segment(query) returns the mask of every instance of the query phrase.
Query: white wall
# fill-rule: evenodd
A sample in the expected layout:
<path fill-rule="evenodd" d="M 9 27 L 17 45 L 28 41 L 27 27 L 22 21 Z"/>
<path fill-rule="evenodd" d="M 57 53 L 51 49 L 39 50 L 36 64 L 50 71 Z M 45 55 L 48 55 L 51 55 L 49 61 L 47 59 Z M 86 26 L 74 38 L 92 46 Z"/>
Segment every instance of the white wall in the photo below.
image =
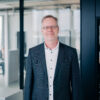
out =
<path fill-rule="evenodd" d="M 9 12 L 8 15 L 8 20 L 9 26 L 8 27 L 9 31 L 8 29 L 9 35 L 9 49 L 12 50 L 16 50 L 17 48 L 17 32 L 19 32 L 19 24 L 20 26 L 19 21 L 19 13 L 17 13 Z"/>
<path fill-rule="evenodd" d="M 9 50 L 9 67 L 8 72 L 9 70 L 8 77 L 8 83 L 9 85 L 16 82 L 18 83 L 19 81 L 19 64 L 20 66 L 19 61 L 19 50 Z"/>
<path fill-rule="evenodd" d="M 26 50 L 27 48 L 26 52 L 27 50 L 26 55 L 28 55 L 28 49 L 34 45 L 34 41 L 32 37 L 34 36 L 34 34 L 32 30 L 33 29 L 32 20 L 32 12 L 25 12 L 24 17 L 24 26 L 25 38 L 26 48 L 27 46 Z"/>
<path fill-rule="evenodd" d="M 2 34 L 2 26 L 3 22 L 2 24 L 3 20 L 1 19 L 3 19 L 1 15 L 0 18 L 0 50 L 2 47 L 2 38 L 1 40 Z"/>

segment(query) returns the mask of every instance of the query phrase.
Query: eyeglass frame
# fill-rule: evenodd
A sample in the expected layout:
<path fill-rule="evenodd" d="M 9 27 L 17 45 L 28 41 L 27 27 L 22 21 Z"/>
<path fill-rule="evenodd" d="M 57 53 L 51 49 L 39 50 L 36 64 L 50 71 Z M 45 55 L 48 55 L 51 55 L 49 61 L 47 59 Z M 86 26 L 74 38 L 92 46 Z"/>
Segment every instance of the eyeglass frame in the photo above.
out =
<path fill-rule="evenodd" d="M 59 26 L 57 25 L 53 25 L 55 26 L 43 26 L 42 29 L 47 30 L 50 28 L 51 29 L 55 29 Z"/>

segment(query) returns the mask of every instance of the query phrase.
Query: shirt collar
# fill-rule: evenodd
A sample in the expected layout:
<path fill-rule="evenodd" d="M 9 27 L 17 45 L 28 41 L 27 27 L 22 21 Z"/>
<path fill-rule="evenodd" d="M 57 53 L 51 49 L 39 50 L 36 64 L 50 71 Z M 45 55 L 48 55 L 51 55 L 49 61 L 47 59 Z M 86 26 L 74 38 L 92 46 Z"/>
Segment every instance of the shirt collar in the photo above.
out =
<path fill-rule="evenodd" d="M 59 40 L 55 48 L 51 49 L 46 46 L 45 42 L 44 41 L 44 46 L 46 50 L 52 50 L 53 51 L 59 48 Z"/>

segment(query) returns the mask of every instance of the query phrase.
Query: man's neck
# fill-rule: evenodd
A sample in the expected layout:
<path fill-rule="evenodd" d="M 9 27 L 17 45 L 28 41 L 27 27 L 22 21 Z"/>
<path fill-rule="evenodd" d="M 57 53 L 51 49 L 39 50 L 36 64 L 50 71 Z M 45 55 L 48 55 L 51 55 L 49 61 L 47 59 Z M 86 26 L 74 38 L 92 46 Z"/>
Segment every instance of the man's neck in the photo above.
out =
<path fill-rule="evenodd" d="M 58 43 L 58 40 L 54 41 L 45 41 L 45 43 L 46 47 L 52 49 L 56 47 Z"/>

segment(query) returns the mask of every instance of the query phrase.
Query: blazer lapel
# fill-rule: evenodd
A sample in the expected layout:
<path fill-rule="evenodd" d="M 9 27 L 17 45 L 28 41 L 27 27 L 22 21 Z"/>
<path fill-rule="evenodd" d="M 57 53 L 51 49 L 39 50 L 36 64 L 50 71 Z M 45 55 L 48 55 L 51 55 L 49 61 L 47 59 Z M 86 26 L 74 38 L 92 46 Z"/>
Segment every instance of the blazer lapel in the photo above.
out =
<path fill-rule="evenodd" d="M 63 52 L 64 54 L 63 48 L 61 43 L 59 43 L 59 48 L 57 61 L 55 72 L 54 77 L 54 81 L 55 81 L 58 74 L 59 74 L 59 70 L 64 59 L 64 55 Z"/>
<path fill-rule="evenodd" d="M 56 66 L 54 77 L 54 81 L 55 81 L 57 76 L 59 73 L 60 68 L 62 63 L 64 59 L 64 52 L 63 47 L 61 43 L 59 43 L 59 48 L 57 61 Z M 43 43 L 40 48 L 41 51 L 39 52 L 42 65 L 45 75 L 46 80 L 48 83 L 48 77 L 47 70 L 46 61 L 45 54 L 44 43 Z"/>
<path fill-rule="evenodd" d="M 41 46 L 40 51 L 41 49 L 40 53 L 40 57 L 42 65 L 45 75 L 47 81 L 48 83 L 48 77 L 46 64 L 45 51 L 44 46 L 44 42 Z"/>

